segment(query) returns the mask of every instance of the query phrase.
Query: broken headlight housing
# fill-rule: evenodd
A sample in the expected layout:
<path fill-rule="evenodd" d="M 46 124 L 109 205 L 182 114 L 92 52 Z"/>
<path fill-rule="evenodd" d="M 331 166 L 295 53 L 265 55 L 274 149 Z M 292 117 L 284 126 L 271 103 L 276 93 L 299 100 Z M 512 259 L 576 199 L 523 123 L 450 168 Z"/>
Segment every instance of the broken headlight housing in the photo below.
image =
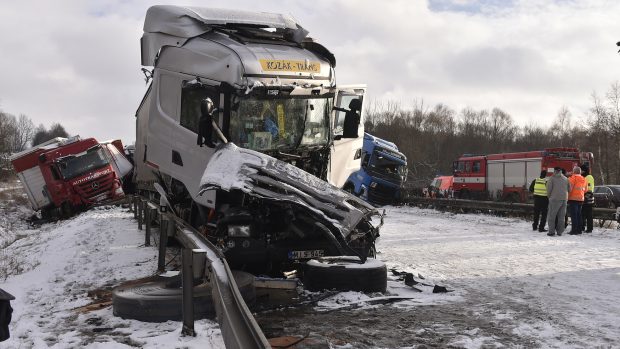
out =
<path fill-rule="evenodd" d="M 228 225 L 227 229 L 229 238 L 230 237 L 238 237 L 249 238 L 251 235 L 251 229 L 250 225 L 236 225 L 230 224 L 232 225 Z"/>

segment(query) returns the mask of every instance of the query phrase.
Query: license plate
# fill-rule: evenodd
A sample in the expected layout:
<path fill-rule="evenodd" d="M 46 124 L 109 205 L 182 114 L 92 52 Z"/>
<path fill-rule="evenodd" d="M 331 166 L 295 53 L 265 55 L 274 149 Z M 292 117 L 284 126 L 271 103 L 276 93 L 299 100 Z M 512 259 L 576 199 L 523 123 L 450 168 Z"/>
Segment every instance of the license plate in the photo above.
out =
<path fill-rule="evenodd" d="M 289 259 L 294 259 L 292 260 L 301 259 L 308 259 L 325 256 L 324 255 L 324 251 L 322 250 L 309 250 L 305 251 L 290 251 L 288 254 Z"/>
<path fill-rule="evenodd" d="M 105 194 L 102 194 L 94 198 L 94 201 L 99 202 L 104 200 L 108 198 L 108 194 L 107 193 L 103 193 Z"/>

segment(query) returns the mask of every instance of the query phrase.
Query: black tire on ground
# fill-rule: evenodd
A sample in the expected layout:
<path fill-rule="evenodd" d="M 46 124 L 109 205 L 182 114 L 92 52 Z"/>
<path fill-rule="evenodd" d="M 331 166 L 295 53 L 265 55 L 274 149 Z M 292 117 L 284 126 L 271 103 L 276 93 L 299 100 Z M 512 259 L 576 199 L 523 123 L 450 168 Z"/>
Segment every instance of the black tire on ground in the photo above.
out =
<path fill-rule="evenodd" d="M 369 259 L 363 264 L 356 263 L 359 257 L 347 256 L 337 256 L 335 257 L 323 257 L 309 261 L 305 264 L 303 281 L 306 289 L 312 291 L 327 289 L 333 289 L 341 291 L 384 292 L 387 286 L 387 270 L 386 266 L 382 261 L 375 259 Z"/>
<path fill-rule="evenodd" d="M 73 215 L 73 209 L 72 205 L 68 202 L 64 202 L 61 204 L 60 211 L 62 219 L 68 219 L 72 217 Z"/>
<path fill-rule="evenodd" d="M 164 322 L 169 320 L 178 321 L 182 320 L 182 292 L 180 275 L 172 277 L 157 276 L 144 279 L 137 282 L 130 282 L 117 287 L 113 291 L 113 314 L 122 318 L 133 319 L 146 322 Z M 194 286 L 194 319 L 215 318 L 216 314 L 213 302 L 211 285 L 207 283 Z M 256 299 L 254 283 L 254 276 L 248 273 L 239 271 L 232 271 L 238 288 L 246 303 L 251 305 Z"/>
<path fill-rule="evenodd" d="M 42 219 L 47 220 L 48 220 L 52 219 L 53 215 L 53 208 L 45 207 L 41 209 L 41 215 Z"/>

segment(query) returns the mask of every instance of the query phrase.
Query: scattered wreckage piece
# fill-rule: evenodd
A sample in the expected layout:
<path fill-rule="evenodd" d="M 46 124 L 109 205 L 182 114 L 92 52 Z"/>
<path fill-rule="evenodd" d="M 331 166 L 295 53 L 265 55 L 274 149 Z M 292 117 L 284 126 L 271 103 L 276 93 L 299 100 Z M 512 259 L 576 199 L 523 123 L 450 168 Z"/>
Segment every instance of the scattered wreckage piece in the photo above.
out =
<path fill-rule="evenodd" d="M 351 256 L 337 256 L 335 257 L 325 257 L 311 260 L 306 263 L 304 270 L 304 285 L 308 290 L 312 291 L 324 289 L 334 289 L 344 291 L 379 292 L 384 293 L 387 287 L 387 272 L 385 263 L 376 259 L 369 259 L 363 264 L 357 257 Z"/>
<path fill-rule="evenodd" d="M 436 285 L 432 285 L 427 283 L 416 281 L 413 274 L 414 273 L 399 271 L 393 268 L 390 270 L 393 275 L 398 277 L 398 281 L 403 281 L 406 285 L 411 287 L 414 290 L 418 292 L 422 292 L 424 291 L 414 286 L 419 284 L 423 286 L 432 287 L 432 293 L 446 293 L 455 291 L 453 290 L 449 290 L 444 286 Z M 423 280 L 425 279 L 418 273 L 418 277 Z"/>
<path fill-rule="evenodd" d="M 113 314 L 122 318 L 133 319 L 146 322 L 152 322 L 179 321 L 183 319 L 182 312 L 182 299 L 181 274 L 172 277 L 158 276 L 144 279 L 139 282 L 130 282 L 125 285 L 121 285 L 115 288 L 112 294 Z M 194 286 L 194 319 L 201 319 L 207 318 L 214 319 L 216 315 L 216 311 L 212 295 L 213 291 L 210 282 L 201 282 Z M 255 301 L 256 295 L 253 282 L 255 277 L 247 272 L 233 271 L 234 278 L 243 298 L 247 304 L 251 304 Z"/>

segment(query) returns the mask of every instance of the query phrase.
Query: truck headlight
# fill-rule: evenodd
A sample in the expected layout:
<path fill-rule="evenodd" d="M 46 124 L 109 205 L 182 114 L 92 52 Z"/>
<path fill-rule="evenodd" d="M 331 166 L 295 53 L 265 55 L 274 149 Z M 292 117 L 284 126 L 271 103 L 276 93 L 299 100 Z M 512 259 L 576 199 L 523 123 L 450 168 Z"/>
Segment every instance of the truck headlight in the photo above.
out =
<path fill-rule="evenodd" d="M 231 237 L 250 237 L 250 234 L 251 230 L 249 225 L 228 225 L 228 236 Z"/>
<path fill-rule="evenodd" d="M 368 191 L 366 186 L 365 185 L 361 185 L 360 196 L 361 197 L 365 199 L 369 198 L 368 197 Z"/>
<path fill-rule="evenodd" d="M 377 184 L 376 182 L 371 182 L 370 187 L 372 188 L 376 188 Z"/>

